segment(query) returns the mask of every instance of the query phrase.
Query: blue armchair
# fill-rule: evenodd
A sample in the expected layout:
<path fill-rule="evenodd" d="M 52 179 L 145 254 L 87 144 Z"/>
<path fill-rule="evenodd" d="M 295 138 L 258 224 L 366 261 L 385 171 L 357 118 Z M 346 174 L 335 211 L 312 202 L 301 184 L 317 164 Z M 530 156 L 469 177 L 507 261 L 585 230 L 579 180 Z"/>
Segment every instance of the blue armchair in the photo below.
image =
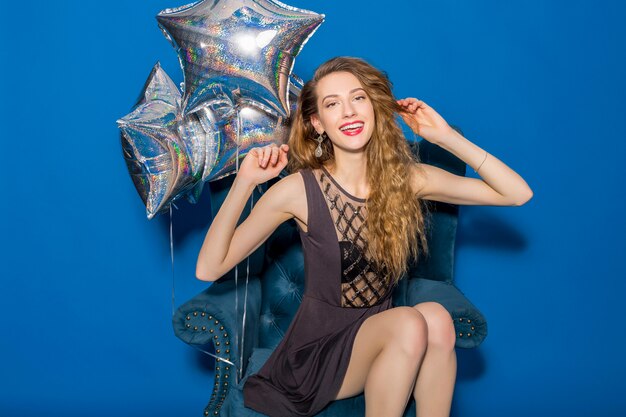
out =
<path fill-rule="evenodd" d="M 291 220 L 282 224 L 269 239 L 246 260 L 177 310 L 173 318 L 173 325 L 176 336 L 192 346 L 221 358 L 215 360 L 215 380 L 212 394 L 204 412 L 204 416 L 259 416 L 263 415 L 243 406 L 242 388 L 246 378 L 261 367 L 282 338 L 300 304 L 304 286 L 303 253 L 295 222 Z M 453 283 L 454 251 L 459 206 L 431 201 L 431 218 L 428 230 L 430 256 L 415 260 L 393 293 L 393 306 L 411 306 L 420 302 L 433 301 L 440 303 L 448 310 L 454 320 L 457 333 L 456 348 L 472 348 L 478 346 L 487 335 L 487 325 L 483 316 Z M 418 153 L 421 161 L 441 168 L 458 175 L 465 175 L 466 164 L 442 148 L 423 140 L 411 144 L 412 150 Z M 335 416 L 364 415 L 365 405 L 364 394 L 332 402 L 317 415 L 328 417 Z M 216 213 L 226 196 L 235 176 L 230 176 L 210 184 L 212 211 Z M 411 398 L 404 416 L 415 416 L 415 404 Z M 246 306 L 245 322 L 242 327 L 244 302 Z M 260 194 L 255 190 L 254 201 L 258 201 Z M 249 214 L 247 209 L 242 215 L 241 221 Z M 266 189 L 272 184 L 264 184 L 262 188 Z M 239 308 L 235 313 L 236 302 Z"/>

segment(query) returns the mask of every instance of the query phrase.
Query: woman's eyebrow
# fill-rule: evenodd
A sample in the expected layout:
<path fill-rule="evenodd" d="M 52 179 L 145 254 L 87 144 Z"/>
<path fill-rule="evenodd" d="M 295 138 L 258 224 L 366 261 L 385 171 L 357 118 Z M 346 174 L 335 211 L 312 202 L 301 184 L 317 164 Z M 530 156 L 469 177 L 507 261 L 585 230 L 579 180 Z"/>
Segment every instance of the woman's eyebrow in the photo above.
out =
<path fill-rule="evenodd" d="M 350 90 L 349 94 L 351 94 L 355 92 L 356 91 L 361 90 L 366 91 L 361 87 L 357 87 L 359 88 L 355 88 L 351 90 Z M 331 97 L 338 97 L 338 94 L 331 94 L 326 96 L 321 100 L 323 101 L 328 98 Z"/>

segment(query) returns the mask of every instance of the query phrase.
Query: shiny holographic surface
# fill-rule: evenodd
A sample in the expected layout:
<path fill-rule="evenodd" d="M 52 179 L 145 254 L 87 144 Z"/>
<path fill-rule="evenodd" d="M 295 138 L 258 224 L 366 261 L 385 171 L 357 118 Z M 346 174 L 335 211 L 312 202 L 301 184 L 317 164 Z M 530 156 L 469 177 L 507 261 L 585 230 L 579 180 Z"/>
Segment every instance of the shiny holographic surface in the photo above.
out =
<path fill-rule="evenodd" d="M 190 145 L 180 140 L 178 133 L 180 114 L 181 93 L 158 62 L 153 68 L 144 86 L 137 102 L 130 113 L 117 121 L 119 127 L 122 132 L 122 148 L 129 172 L 136 188 L 146 206 L 148 218 L 152 218 L 158 212 L 166 209 L 170 201 L 193 186 L 193 164 L 190 156 L 193 152 Z"/>
<path fill-rule="evenodd" d="M 288 141 L 290 128 L 288 119 L 276 115 L 269 109 L 256 102 L 238 96 L 230 112 L 224 112 L 219 120 L 216 128 L 219 133 L 217 158 L 206 180 L 216 180 L 237 172 L 238 162 L 254 147 L 267 145 L 274 142 L 279 145 Z M 302 85 L 298 77 L 291 77 L 289 92 L 293 110 L 295 110 L 295 104 Z"/>
<path fill-rule="evenodd" d="M 198 201 L 205 181 L 215 180 L 236 172 L 238 161 L 254 147 L 274 143 L 279 144 L 288 142 L 289 127 L 285 118 L 277 115 L 270 109 L 254 101 L 235 95 L 217 94 L 199 110 L 182 117 L 181 94 L 176 86 L 157 62 L 152 70 L 132 111 L 117 121 L 122 134 L 122 148 L 129 172 L 139 195 L 146 206 L 147 216 L 150 220 L 158 213 L 165 212 L 170 203 L 183 196 L 193 203 Z M 293 109 L 303 82 L 293 74 L 288 88 Z"/>
<path fill-rule="evenodd" d="M 177 50 L 184 77 L 180 92 L 158 63 L 153 69 L 132 112 L 118 121 L 122 134 L 122 147 L 129 171 L 139 195 L 145 203 L 149 220 L 171 203 L 184 195 L 192 204 L 199 200 L 205 181 L 215 180 L 237 172 L 239 162 L 253 147 L 286 143 L 289 135 L 289 114 L 295 110 L 296 100 L 303 82 L 291 72 L 295 57 L 323 20 L 325 16 L 269 0 L 215 0 L 198 2 L 161 11 L 157 17 L 160 28 Z"/>
<path fill-rule="evenodd" d="M 282 116 L 288 116 L 290 111 L 288 90 L 289 81 L 295 58 L 309 38 L 323 21 L 324 16 L 310 11 L 299 9 L 269 0 L 207 0 L 162 11 L 156 17 L 164 34 L 177 51 L 184 75 L 183 113 L 187 114 L 196 111 L 213 99 L 216 89 L 237 94 L 249 100 L 256 101 Z"/>

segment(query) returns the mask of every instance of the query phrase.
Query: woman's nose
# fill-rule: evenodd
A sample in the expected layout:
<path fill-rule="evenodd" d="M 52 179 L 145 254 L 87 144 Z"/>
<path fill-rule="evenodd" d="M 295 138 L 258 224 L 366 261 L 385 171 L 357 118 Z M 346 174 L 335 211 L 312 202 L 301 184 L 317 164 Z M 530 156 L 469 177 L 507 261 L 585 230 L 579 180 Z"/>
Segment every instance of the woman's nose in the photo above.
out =
<path fill-rule="evenodd" d="M 351 117 L 355 115 L 355 111 L 351 103 L 348 102 L 344 107 L 344 117 Z"/>

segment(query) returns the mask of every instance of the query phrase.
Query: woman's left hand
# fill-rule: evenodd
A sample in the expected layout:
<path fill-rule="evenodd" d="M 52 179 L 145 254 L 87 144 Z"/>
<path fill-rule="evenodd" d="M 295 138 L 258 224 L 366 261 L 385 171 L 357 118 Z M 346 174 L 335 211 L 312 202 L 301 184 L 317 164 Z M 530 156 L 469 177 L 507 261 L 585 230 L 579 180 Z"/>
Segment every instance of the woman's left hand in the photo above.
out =
<path fill-rule="evenodd" d="M 397 100 L 398 104 L 404 109 L 400 114 L 404 121 L 412 130 L 416 134 L 433 143 L 437 144 L 455 132 L 441 116 L 432 108 L 422 101 L 415 98 L 408 98 Z"/>

